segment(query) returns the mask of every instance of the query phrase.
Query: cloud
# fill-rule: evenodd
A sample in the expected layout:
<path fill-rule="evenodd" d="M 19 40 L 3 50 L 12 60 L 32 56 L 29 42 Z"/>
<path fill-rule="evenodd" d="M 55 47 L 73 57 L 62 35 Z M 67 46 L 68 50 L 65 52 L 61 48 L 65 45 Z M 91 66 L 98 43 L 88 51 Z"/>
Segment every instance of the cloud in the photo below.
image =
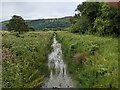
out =
<path fill-rule="evenodd" d="M 84 1 L 86 0 L 2 0 L 2 2 L 79 2 Z"/>
<path fill-rule="evenodd" d="M 19 15 L 23 17 L 25 19 L 31 19 L 46 18 L 54 18 L 59 17 L 70 16 L 75 14 L 75 10 L 77 6 L 80 3 L 78 2 L 2 2 L 2 20 L 6 20 L 10 19 L 12 15 Z"/>

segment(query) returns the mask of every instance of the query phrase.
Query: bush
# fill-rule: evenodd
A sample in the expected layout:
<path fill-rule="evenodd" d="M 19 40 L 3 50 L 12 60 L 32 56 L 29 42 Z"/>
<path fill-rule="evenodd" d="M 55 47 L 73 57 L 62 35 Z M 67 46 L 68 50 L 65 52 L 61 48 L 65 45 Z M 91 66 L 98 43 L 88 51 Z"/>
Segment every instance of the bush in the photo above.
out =
<path fill-rule="evenodd" d="M 86 32 L 88 29 L 89 25 L 91 25 L 88 18 L 85 16 L 83 18 L 83 16 L 79 18 L 77 22 L 73 25 L 72 24 L 71 31 L 73 33 L 78 33 L 82 34 L 86 33 Z"/>
<path fill-rule="evenodd" d="M 74 54 L 74 58 L 76 62 L 76 63 L 80 64 L 84 64 L 86 61 L 86 55 L 83 53 L 76 53 Z"/>
<path fill-rule="evenodd" d="M 95 55 L 96 53 L 99 49 L 99 45 L 97 43 L 93 43 L 93 41 L 88 47 L 88 53 L 91 55 Z"/>
<path fill-rule="evenodd" d="M 96 33 L 103 36 L 107 35 L 111 35 L 113 30 L 112 24 L 113 23 L 108 20 L 104 20 L 101 18 L 96 18 L 95 22 L 94 23 L 94 27 L 93 27 L 96 31 Z"/>

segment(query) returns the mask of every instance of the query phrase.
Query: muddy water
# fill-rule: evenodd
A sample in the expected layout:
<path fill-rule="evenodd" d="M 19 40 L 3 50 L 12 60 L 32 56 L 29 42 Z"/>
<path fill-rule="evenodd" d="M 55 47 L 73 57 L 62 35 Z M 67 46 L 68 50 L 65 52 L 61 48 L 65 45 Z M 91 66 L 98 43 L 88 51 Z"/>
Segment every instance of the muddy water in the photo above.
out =
<path fill-rule="evenodd" d="M 51 45 L 53 49 L 53 51 L 49 54 L 48 59 L 49 59 L 48 62 L 48 66 L 50 70 L 50 74 L 48 79 L 47 77 L 47 79 L 43 85 L 42 88 L 75 88 L 75 84 L 72 79 L 67 72 L 66 65 L 63 60 L 62 57 L 62 55 L 61 44 L 57 42 L 59 41 L 56 40 L 56 36 L 54 36 L 53 40 L 53 44 Z"/>

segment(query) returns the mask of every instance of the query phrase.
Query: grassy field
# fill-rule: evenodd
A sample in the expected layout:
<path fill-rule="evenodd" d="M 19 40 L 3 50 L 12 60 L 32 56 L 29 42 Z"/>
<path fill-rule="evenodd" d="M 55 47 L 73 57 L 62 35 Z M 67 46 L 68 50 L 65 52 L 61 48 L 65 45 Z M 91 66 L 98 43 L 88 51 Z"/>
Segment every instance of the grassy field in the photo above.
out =
<path fill-rule="evenodd" d="M 47 65 L 47 56 L 50 50 L 50 46 L 52 37 L 53 36 L 52 32 L 30 32 L 22 34 L 19 34 L 16 32 L 11 33 L 6 31 L 1 31 L 0 33 L 2 33 L 2 66 L 3 64 L 2 73 L 2 82 L 3 88 L 30 88 L 39 86 L 42 82 L 46 76 L 49 72 Z"/>
<path fill-rule="evenodd" d="M 62 46 L 63 54 L 64 61 L 67 63 L 67 67 L 72 77 L 78 81 L 78 84 L 80 88 L 109 88 L 109 87 L 113 88 L 117 88 L 118 86 L 118 38 L 106 37 L 100 37 L 92 35 L 78 35 L 63 31 L 63 32 L 56 31 L 58 41 L 61 42 Z M 43 81 L 48 74 L 49 72 L 47 64 L 48 53 L 49 53 L 51 49 L 50 47 L 53 35 L 53 32 L 28 32 L 23 34 L 19 34 L 16 32 L 11 33 L 6 31 L 1 31 L 2 37 L 2 82 L 3 88 L 31 88 L 39 86 Z"/>
<path fill-rule="evenodd" d="M 84 88 L 118 88 L 118 38 L 106 37 L 100 37 L 92 35 L 80 35 L 74 34 L 67 32 L 57 32 L 57 39 L 62 43 L 63 55 L 64 59 L 67 64 L 68 69 L 72 76 L 73 77 L 78 81 L 79 85 L 79 87 Z"/>

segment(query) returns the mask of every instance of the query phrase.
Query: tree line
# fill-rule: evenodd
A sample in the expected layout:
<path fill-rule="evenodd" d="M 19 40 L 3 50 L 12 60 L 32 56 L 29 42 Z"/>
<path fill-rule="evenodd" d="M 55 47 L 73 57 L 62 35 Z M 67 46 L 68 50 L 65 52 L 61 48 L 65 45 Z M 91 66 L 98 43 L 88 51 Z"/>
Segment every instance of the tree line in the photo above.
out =
<path fill-rule="evenodd" d="M 116 36 L 118 37 L 120 33 L 120 10 L 119 8 L 115 8 L 110 5 L 110 4 L 102 2 L 83 2 L 83 3 L 78 5 L 76 9 L 76 13 L 77 12 L 73 17 L 70 17 L 70 21 L 72 23 L 67 26 L 71 25 L 69 29 L 67 30 L 69 30 L 73 33 L 86 34 L 93 34 L 102 36 L 106 36 L 109 35 Z M 18 16 L 14 15 L 9 21 L 10 22 L 6 25 L 8 29 L 8 30 L 13 31 L 18 31 L 19 33 L 29 31 L 34 31 L 35 29 L 31 27 L 28 26 L 31 26 L 26 23 L 24 19 L 20 16 Z M 53 28 L 54 26 L 55 25 L 56 28 L 59 23 L 58 24 L 56 22 L 56 24 L 51 24 Z M 65 22 L 65 20 L 69 20 L 67 19 L 62 20 Z M 66 21 L 68 25 L 68 23 L 69 21 Z M 48 23 L 47 23 L 48 25 L 50 24 Z M 65 24 L 64 24 L 65 26 L 67 25 Z M 35 25 L 37 25 L 36 23 Z M 42 26 L 44 26 L 43 24 Z"/>
<path fill-rule="evenodd" d="M 75 14 L 75 16 L 70 18 L 72 25 L 70 29 L 70 30 L 72 33 L 87 34 L 85 33 L 89 34 L 93 34 L 103 36 L 109 35 L 116 36 L 118 37 L 120 33 L 120 10 L 119 8 L 115 8 L 108 4 L 109 3 L 99 2 L 83 2 L 83 3 L 78 5 L 76 9 L 77 14 Z"/>
<path fill-rule="evenodd" d="M 56 31 L 61 30 L 65 28 L 70 26 L 71 25 L 70 21 L 70 17 L 59 18 L 49 19 L 44 19 L 30 20 L 24 20 L 21 16 L 13 15 L 11 19 L 7 22 L 5 23 L 4 21 L 3 26 L 4 29 L 6 27 L 4 27 L 6 24 L 7 30 L 12 31 L 18 31 L 20 33 L 28 31 L 36 31 L 34 30 L 43 31 L 50 31 L 48 30 Z"/>

